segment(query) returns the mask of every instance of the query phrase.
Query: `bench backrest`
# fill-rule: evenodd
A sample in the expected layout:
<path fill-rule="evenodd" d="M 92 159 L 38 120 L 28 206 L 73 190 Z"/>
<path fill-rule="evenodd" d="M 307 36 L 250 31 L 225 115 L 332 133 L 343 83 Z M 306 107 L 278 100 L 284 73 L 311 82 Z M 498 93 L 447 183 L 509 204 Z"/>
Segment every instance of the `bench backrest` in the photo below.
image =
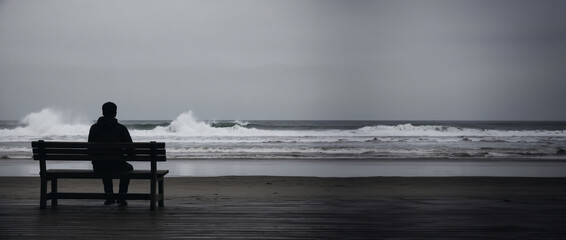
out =
<path fill-rule="evenodd" d="M 118 160 L 133 161 L 149 161 L 153 162 L 160 161 L 166 161 L 166 156 L 165 143 L 161 142 L 108 143 L 73 142 L 49 142 L 40 140 L 32 142 L 33 154 L 34 159 L 43 161 L 47 160 L 92 161 L 114 161 Z"/>

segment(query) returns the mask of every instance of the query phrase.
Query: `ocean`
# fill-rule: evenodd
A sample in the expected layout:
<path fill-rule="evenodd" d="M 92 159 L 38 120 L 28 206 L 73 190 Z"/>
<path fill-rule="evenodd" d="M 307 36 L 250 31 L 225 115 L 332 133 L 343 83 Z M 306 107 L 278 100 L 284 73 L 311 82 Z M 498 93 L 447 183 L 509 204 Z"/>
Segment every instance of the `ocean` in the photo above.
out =
<path fill-rule="evenodd" d="M 223 120 L 200 120 L 189 110 L 180 114 L 173 120 L 120 120 L 129 130 L 134 141 L 157 141 L 166 143 L 168 160 L 218 159 L 223 160 L 267 160 L 271 159 L 298 160 L 359 160 L 382 159 L 392 160 L 401 159 L 483 159 L 487 160 L 520 159 L 563 160 L 561 149 L 566 148 L 566 122 L 498 121 L 318 121 L 291 121 Z M 43 109 L 42 111 L 31 113 L 19 121 L 0 121 L 0 159 L 31 159 L 31 149 L 30 142 L 41 139 L 52 141 L 86 141 L 89 129 L 94 120 L 81 120 L 51 109 Z"/>

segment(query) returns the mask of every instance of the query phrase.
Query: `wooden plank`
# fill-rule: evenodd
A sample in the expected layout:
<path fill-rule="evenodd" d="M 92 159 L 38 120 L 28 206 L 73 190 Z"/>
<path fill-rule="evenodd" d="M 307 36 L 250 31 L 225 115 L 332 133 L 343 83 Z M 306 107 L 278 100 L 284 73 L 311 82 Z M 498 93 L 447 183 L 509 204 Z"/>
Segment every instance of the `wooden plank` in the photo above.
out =
<path fill-rule="evenodd" d="M 151 156 L 144 156 L 146 155 L 138 156 L 103 156 L 81 155 L 57 154 L 48 154 L 43 157 L 44 160 L 49 160 L 72 161 L 129 161 L 152 161 Z M 159 156 L 159 155 L 155 157 L 155 161 L 162 162 L 166 161 L 166 155 Z M 41 155 L 33 155 L 34 160 L 41 160 Z"/>
<path fill-rule="evenodd" d="M 54 238 L 79 239 L 114 239 L 119 238 L 142 239 L 216 239 L 220 238 L 229 239 L 563 239 L 566 234 L 566 222 L 564 218 L 566 212 L 564 179 L 555 178 L 541 179 L 528 178 L 485 185 L 481 182 L 448 178 L 441 179 L 419 178 L 409 181 L 409 186 L 397 183 L 398 178 L 381 178 L 370 180 L 378 185 L 357 187 L 358 179 L 312 179 L 324 184 L 315 185 L 306 180 L 294 181 L 287 177 L 286 185 L 281 185 L 273 179 L 253 178 L 245 182 L 257 184 L 235 184 L 233 178 L 209 178 L 205 184 L 201 178 L 170 178 L 167 206 L 150 213 L 147 208 L 147 201 L 130 201 L 127 208 L 103 205 L 103 200 L 59 200 L 60 207 L 39 210 L 36 195 L 22 194 L 22 187 L 32 193 L 39 192 L 38 178 L 1 178 L 0 194 L 0 239 L 41 239 L 50 240 Z M 277 197 L 230 193 L 235 186 L 250 192 L 260 192 L 266 185 L 264 180 L 275 183 L 270 185 L 271 191 L 279 193 Z M 350 186 L 360 190 L 352 194 L 326 196 L 326 191 L 341 192 Z M 441 182 L 458 191 L 437 195 Z M 392 195 L 364 195 L 362 191 L 396 192 Z M 203 190 L 199 192 L 182 193 L 186 189 L 192 187 Z M 92 184 L 99 188 L 99 181 L 84 181 Z M 321 195 L 304 193 L 320 190 Z M 229 186 L 222 187 L 224 181 L 228 181 Z M 494 194 L 488 189 L 501 190 Z M 470 193 L 479 190 L 478 195 Z"/>
<path fill-rule="evenodd" d="M 68 148 L 66 147 L 75 148 L 147 148 L 147 149 L 151 148 L 151 142 L 133 142 L 129 143 L 125 142 L 96 143 L 92 142 L 71 142 L 49 141 L 44 141 L 44 146 L 47 148 L 55 147 L 53 148 Z M 158 149 L 162 149 L 166 147 L 164 142 L 156 142 L 154 146 Z M 38 141 L 32 142 L 32 147 L 38 147 Z"/>
<path fill-rule="evenodd" d="M 109 194 L 105 193 L 78 193 L 60 192 L 55 193 L 49 193 L 48 196 L 49 199 L 54 199 L 52 198 L 61 199 L 115 199 L 138 200 L 150 200 L 151 194 L 134 193 L 130 193 L 126 194 L 120 193 Z"/>
<path fill-rule="evenodd" d="M 166 154 L 165 143 L 148 142 L 122 143 L 99 143 L 77 142 L 46 142 L 41 140 L 32 142 L 33 150 L 35 160 L 75 160 L 79 161 L 83 160 L 90 161 L 94 160 L 99 161 L 113 161 L 117 160 L 134 161 L 149 161 L 154 158 L 157 161 L 166 161 Z M 119 155 L 123 153 L 125 155 Z"/>
<path fill-rule="evenodd" d="M 46 172 L 48 178 L 77 178 L 88 179 L 109 178 L 118 179 L 127 177 L 133 179 L 149 179 L 151 176 L 151 171 L 147 170 L 135 170 L 123 173 L 97 173 L 92 170 L 60 169 L 51 169 Z M 160 180 L 164 176 L 169 173 L 169 170 L 157 170 L 157 176 Z"/>
<path fill-rule="evenodd" d="M 103 152 L 107 151 L 112 152 L 118 151 L 115 149 L 120 149 L 120 151 L 129 152 L 135 152 L 141 154 L 150 154 L 151 149 L 147 148 L 122 148 L 118 147 L 114 148 L 106 147 L 108 148 L 88 148 L 76 147 L 78 148 L 70 147 L 46 147 L 43 151 L 59 153 L 75 153 L 77 154 L 88 153 L 90 154 L 94 152 Z M 167 148 L 158 148 L 156 150 L 158 154 L 164 154 Z M 32 153 L 39 153 L 41 149 L 37 148 L 32 148 Z"/>
<path fill-rule="evenodd" d="M 563 239 L 566 232 L 566 223 L 563 219 L 565 209 L 564 204 L 534 204 L 478 201 L 472 202 L 460 199 L 449 199 L 439 204 L 429 204 L 412 201 L 403 201 L 396 199 L 378 199 L 318 201 L 299 200 L 291 201 L 232 200 L 228 201 L 188 201 L 184 199 L 170 201 L 169 206 L 149 214 L 145 207 L 132 202 L 127 208 L 103 206 L 101 201 L 69 200 L 63 202 L 66 206 L 43 211 L 30 206 L 30 200 L 16 200 L 6 201 L 6 207 L 0 209 L 0 235 L 4 239 L 50 239 L 56 238 L 79 239 L 114 239 L 119 238 L 142 239 L 298 239 Z"/>
<path fill-rule="evenodd" d="M 47 154 L 60 154 L 83 155 L 90 155 L 95 153 L 99 154 L 103 154 L 107 152 L 112 152 L 116 150 L 111 149 L 98 149 L 94 152 L 93 150 L 85 148 L 47 148 L 43 151 Z M 137 155 L 151 155 L 151 150 L 149 149 L 138 148 L 128 149 L 122 149 L 124 150 L 118 148 L 118 152 L 122 152 L 125 154 L 131 153 Z M 156 155 L 165 155 L 166 151 L 165 149 L 156 150 Z M 39 150 L 38 148 L 37 154 L 39 154 Z M 109 150 L 105 152 L 104 150 Z"/>

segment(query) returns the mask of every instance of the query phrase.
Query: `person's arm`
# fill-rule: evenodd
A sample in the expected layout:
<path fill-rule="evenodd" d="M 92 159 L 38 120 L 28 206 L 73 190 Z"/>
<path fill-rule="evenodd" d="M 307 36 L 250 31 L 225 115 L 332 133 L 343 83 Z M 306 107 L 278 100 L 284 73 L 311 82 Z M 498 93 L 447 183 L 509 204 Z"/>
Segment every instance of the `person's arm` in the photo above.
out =
<path fill-rule="evenodd" d="M 123 134 L 122 139 L 123 137 L 122 141 L 125 142 L 133 142 L 128 130 L 125 126 L 122 125 L 122 136 Z M 128 156 L 131 157 L 135 155 L 134 150 L 135 149 L 126 149 L 127 153 Z"/>
<path fill-rule="evenodd" d="M 124 125 L 123 127 L 123 141 L 126 142 L 133 142 L 133 141 L 130 134 L 128 130 Z"/>
<path fill-rule="evenodd" d="M 95 125 L 91 126 L 90 131 L 89 129 L 88 142 L 93 142 L 95 141 L 94 126 Z"/>
<path fill-rule="evenodd" d="M 93 124 L 90 128 L 88 138 L 88 142 L 95 142 L 96 140 L 95 126 Z M 90 155 L 97 155 L 96 152 L 96 150 L 94 149 L 89 148 L 88 150 Z"/>

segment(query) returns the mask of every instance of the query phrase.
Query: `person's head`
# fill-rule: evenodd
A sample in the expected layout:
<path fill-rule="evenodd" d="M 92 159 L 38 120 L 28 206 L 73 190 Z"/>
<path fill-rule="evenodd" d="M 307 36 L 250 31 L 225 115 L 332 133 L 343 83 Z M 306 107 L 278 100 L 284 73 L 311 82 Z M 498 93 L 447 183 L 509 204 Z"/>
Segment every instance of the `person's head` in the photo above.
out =
<path fill-rule="evenodd" d="M 103 104 L 102 109 L 103 116 L 108 117 L 116 117 L 117 112 L 117 108 L 116 104 L 115 104 L 111 102 L 105 102 L 107 103 Z"/>

